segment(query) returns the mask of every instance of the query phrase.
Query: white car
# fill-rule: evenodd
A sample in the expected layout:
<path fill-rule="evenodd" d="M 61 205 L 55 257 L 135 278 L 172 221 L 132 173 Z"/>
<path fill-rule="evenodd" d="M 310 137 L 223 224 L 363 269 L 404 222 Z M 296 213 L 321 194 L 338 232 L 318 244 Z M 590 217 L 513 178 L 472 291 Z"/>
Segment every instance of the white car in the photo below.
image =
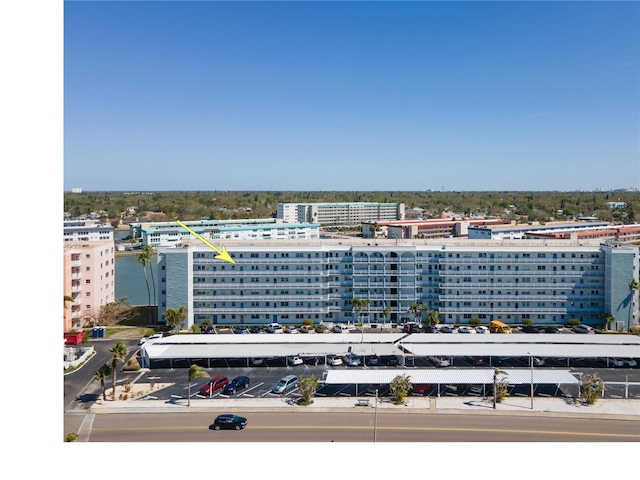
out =
<path fill-rule="evenodd" d="M 349 332 L 349 328 L 347 325 L 343 324 L 336 324 L 332 327 L 332 331 L 335 333 L 351 333 Z"/>
<path fill-rule="evenodd" d="M 476 332 L 474 328 L 465 326 L 462 326 L 458 328 L 458 333 L 463 334 L 475 334 Z"/>
<path fill-rule="evenodd" d="M 304 363 L 302 358 L 301 357 L 296 355 L 297 356 L 291 356 L 287 357 L 287 363 L 290 365 L 301 365 Z"/>
<path fill-rule="evenodd" d="M 440 327 L 440 332 L 443 333 L 458 333 L 458 329 L 457 329 L 454 327 L 447 325 L 442 325 L 444 326 Z"/>
<path fill-rule="evenodd" d="M 276 334 L 280 334 L 284 333 L 283 327 L 280 324 L 276 323 L 269 323 L 267 327 L 267 331 L 270 333 Z"/>
<path fill-rule="evenodd" d="M 490 333 L 488 327 L 484 326 L 476 326 L 475 329 L 476 333 L 483 334 L 488 334 Z"/>
<path fill-rule="evenodd" d="M 298 329 L 292 326 L 288 326 L 284 328 L 285 333 L 294 334 L 299 334 L 299 333 Z"/>
<path fill-rule="evenodd" d="M 342 360 L 339 356 L 335 355 L 328 355 L 327 358 L 327 365 L 334 366 L 339 366 L 343 364 Z"/>
<path fill-rule="evenodd" d="M 545 360 L 540 358 L 534 357 L 533 358 L 533 362 L 534 366 L 539 367 L 544 365 L 545 364 Z"/>

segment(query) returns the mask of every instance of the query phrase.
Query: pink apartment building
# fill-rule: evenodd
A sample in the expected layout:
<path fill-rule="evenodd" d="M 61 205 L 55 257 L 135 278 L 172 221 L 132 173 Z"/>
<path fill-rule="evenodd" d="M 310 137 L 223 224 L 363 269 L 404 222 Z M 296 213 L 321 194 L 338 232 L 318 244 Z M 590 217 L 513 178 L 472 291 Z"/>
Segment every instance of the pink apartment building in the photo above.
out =
<path fill-rule="evenodd" d="M 108 241 L 79 241 L 64 245 L 64 295 L 73 298 L 73 302 L 65 302 L 67 306 L 64 310 L 64 332 L 78 331 L 83 328 L 87 320 L 98 313 L 102 305 L 115 301 L 115 247 L 113 239 Z"/>

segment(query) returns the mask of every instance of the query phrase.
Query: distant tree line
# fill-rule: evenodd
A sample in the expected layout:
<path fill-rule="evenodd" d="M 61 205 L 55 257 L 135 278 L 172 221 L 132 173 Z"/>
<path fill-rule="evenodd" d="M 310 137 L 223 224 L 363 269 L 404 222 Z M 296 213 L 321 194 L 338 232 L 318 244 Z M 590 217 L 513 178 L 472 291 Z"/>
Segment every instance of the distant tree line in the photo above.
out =
<path fill-rule="evenodd" d="M 86 192 L 79 194 L 64 192 L 64 209 L 73 217 L 101 211 L 106 212 L 105 218 L 119 218 L 130 206 L 136 209 L 136 216 L 148 212 L 162 212 L 166 213 L 165 221 L 181 220 L 262 218 L 275 217 L 278 203 L 359 202 L 404 203 L 407 211 L 414 208 L 422 209 L 424 218 L 437 218 L 445 211 L 469 215 L 488 215 L 520 221 L 554 221 L 570 220 L 582 216 L 594 216 L 603 221 L 622 224 L 640 223 L 640 192 L 474 192 L 438 192 L 432 191 L 416 192 L 374 191 L 368 192 L 324 191 L 304 192 L 282 191 L 160 191 L 156 192 Z M 625 202 L 628 206 L 623 209 L 612 209 L 606 202 Z"/>

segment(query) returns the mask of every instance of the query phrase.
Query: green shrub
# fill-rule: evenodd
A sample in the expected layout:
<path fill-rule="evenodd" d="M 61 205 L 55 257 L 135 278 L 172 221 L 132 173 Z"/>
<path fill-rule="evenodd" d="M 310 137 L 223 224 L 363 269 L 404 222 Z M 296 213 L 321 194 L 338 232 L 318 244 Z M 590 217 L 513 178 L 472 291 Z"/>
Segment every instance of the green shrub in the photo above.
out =
<path fill-rule="evenodd" d="M 469 321 L 469 325 L 476 326 L 482 325 L 480 324 L 482 323 L 481 320 L 479 318 L 471 318 Z"/>
<path fill-rule="evenodd" d="M 572 318 L 573 319 L 569 319 L 567 323 L 568 326 L 575 326 L 580 324 L 580 321 L 578 319 Z"/>
<path fill-rule="evenodd" d="M 525 318 L 522 320 L 522 324 L 525 325 L 533 325 L 534 322 L 533 321 L 531 318 Z"/>
<path fill-rule="evenodd" d="M 75 441 L 78 437 L 79 436 L 75 433 L 69 433 L 65 438 L 65 442 L 71 442 Z"/>

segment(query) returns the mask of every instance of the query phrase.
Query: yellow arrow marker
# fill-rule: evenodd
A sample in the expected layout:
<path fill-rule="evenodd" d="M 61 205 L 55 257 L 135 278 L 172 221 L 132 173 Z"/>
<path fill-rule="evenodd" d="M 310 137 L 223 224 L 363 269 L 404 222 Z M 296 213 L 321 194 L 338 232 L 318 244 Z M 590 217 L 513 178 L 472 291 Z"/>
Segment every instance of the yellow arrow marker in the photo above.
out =
<path fill-rule="evenodd" d="M 213 245 L 197 233 L 183 223 L 181 221 L 177 220 L 178 225 L 185 229 L 193 235 L 215 251 L 219 254 L 215 258 L 229 262 L 233 264 L 236 263 L 229 254 L 226 250 L 224 246 L 222 246 L 222 251 Z"/>

